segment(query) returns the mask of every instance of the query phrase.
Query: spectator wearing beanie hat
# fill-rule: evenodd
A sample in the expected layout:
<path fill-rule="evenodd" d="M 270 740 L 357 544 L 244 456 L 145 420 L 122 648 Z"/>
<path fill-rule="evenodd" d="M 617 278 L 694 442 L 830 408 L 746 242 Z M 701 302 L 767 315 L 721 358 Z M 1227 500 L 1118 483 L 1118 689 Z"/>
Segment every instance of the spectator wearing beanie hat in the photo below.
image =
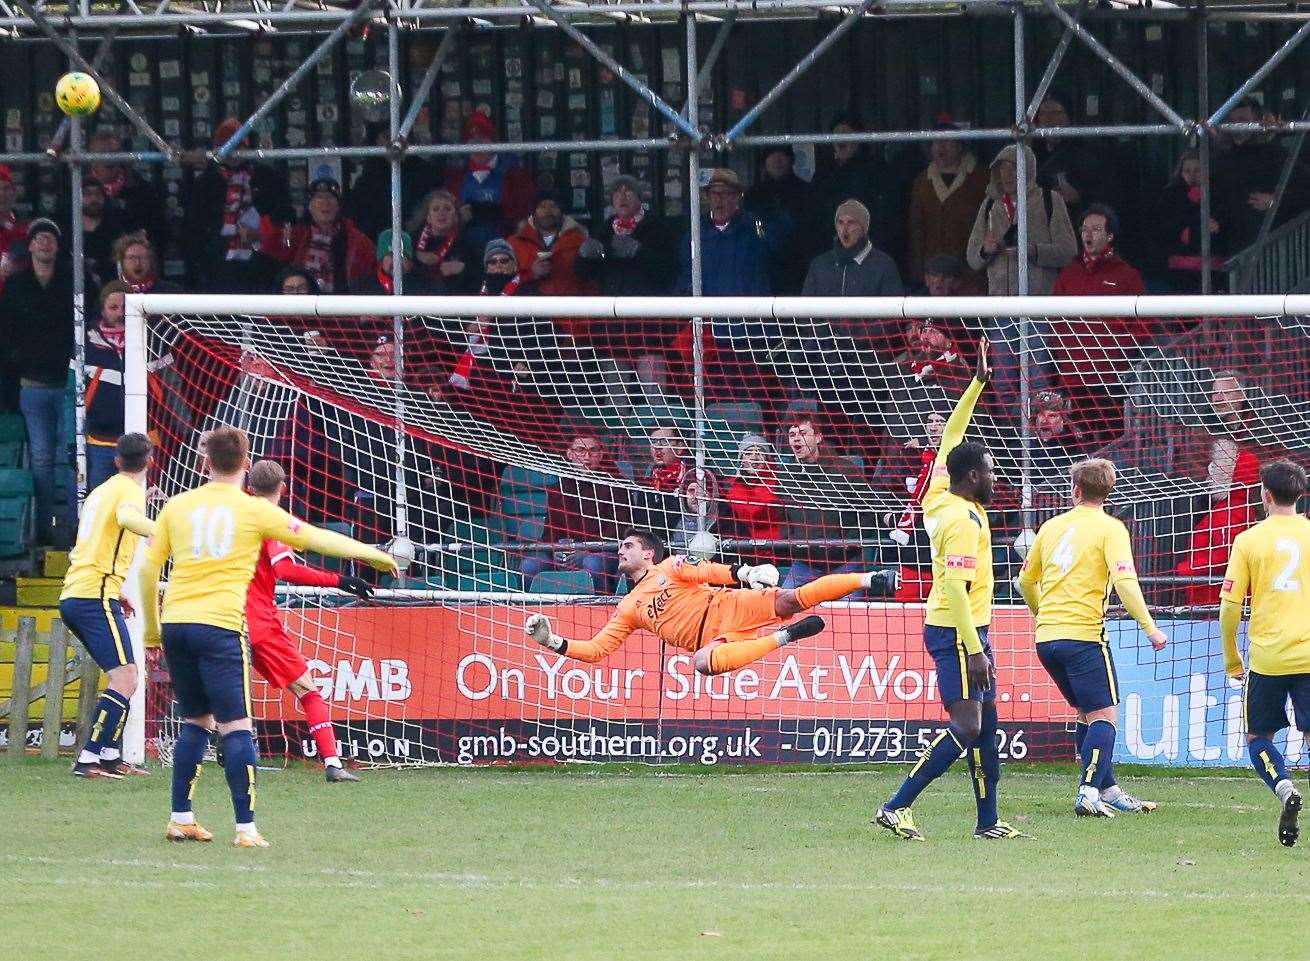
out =
<path fill-rule="evenodd" d="M 124 398 L 123 385 L 125 334 L 125 299 L 129 288 L 120 279 L 104 284 L 99 295 L 99 322 L 88 330 L 84 347 L 86 371 L 85 413 L 87 481 L 87 491 L 93 490 L 116 472 L 114 461 L 116 443 L 124 429 Z"/>
<path fill-rule="evenodd" d="M 306 216 L 298 223 L 290 223 L 284 211 L 274 215 L 263 214 L 260 223 L 260 241 L 263 254 L 282 264 L 291 264 L 303 268 L 314 277 L 323 293 L 345 293 L 376 272 L 375 246 L 352 221 L 341 214 L 341 188 L 338 182 L 330 178 L 319 178 L 309 185 L 309 200 Z"/>
<path fill-rule="evenodd" d="M 272 261 L 260 254 L 260 218 L 286 208 L 289 202 L 289 192 L 285 177 L 269 165 L 230 157 L 220 164 L 198 150 L 191 157 L 204 168 L 192 182 L 185 201 L 186 219 L 185 247 L 192 274 L 190 281 L 199 290 L 218 293 L 242 293 L 265 289 L 275 273 Z M 215 148 L 227 142 L 238 130 L 241 122 L 230 116 L 218 125 L 213 138 Z"/>
<path fill-rule="evenodd" d="M 12 171 L 7 165 L 0 164 L 0 291 L 9 275 L 26 265 L 26 239 L 27 223 L 19 219 L 15 207 L 17 196 L 17 189 Z"/>
<path fill-rule="evenodd" d="M 904 292 L 896 264 L 887 253 L 873 246 L 868 234 L 870 215 L 863 203 L 855 199 L 847 199 L 838 205 L 834 218 L 835 238 L 832 249 L 818 256 L 811 262 L 802 291 L 803 296 L 826 297 L 861 296 L 901 296 Z M 897 330 L 896 321 L 883 322 L 870 320 L 832 319 L 833 329 L 854 339 L 859 346 L 877 349 L 889 346 Z"/>
<path fill-rule="evenodd" d="M 533 212 L 509 238 L 519 267 L 519 276 L 525 282 L 536 282 L 541 294 L 555 296 L 579 295 L 591 292 L 590 286 L 578 276 L 575 266 L 579 250 L 588 236 L 586 229 L 563 213 L 558 195 L 552 191 L 541 191 L 537 195 Z"/>
<path fill-rule="evenodd" d="M 739 470 L 727 488 L 726 499 L 728 514 L 721 528 L 722 536 L 742 539 L 777 540 L 781 538 L 785 518 L 782 500 L 778 494 L 773 455 L 765 438 L 758 434 L 745 433 L 738 442 Z M 780 557 L 776 548 L 748 548 L 739 552 L 745 564 L 776 563 Z"/>
<path fill-rule="evenodd" d="M 376 246 L 377 266 L 374 275 L 361 281 L 351 292 L 360 295 L 394 295 L 394 268 L 395 256 L 392 231 L 388 228 L 378 235 Z M 437 292 L 424 272 L 415 269 L 412 240 L 409 234 L 401 232 L 402 293 L 407 296 L 427 296 Z"/>
<path fill-rule="evenodd" d="M 516 159 L 489 152 L 471 153 L 463 166 L 447 166 L 443 187 L 459 201 L 466 229 L 474 249 L 484 248 L 488 241 L 508 234 L 533 212 L 535 187 L 531 174 L 520 166 Z M 484 111 L 476 110 L 470 114 L 464 125 L 463 140 L 466 144 L 491 143 L 497 139 L 497 131 L 490 117 Z"/>
<path fill-rule="evenodd" d="M 73 274 L 68 258 L 60 256 L 61 231 L 53 221 L 42 217 L 30 223 L 27 232 L 29 267 L 11 275 L 0 295 L 0 347 L 19 378 L 19 406 L 27 427 L 37 507 L 37 541 L 51 546 L 70 540 L 72 518 L 63 513 L 55 521 L 56 453 L 64 435 L 63 424 L 69 365 L 73 352 Z"/>

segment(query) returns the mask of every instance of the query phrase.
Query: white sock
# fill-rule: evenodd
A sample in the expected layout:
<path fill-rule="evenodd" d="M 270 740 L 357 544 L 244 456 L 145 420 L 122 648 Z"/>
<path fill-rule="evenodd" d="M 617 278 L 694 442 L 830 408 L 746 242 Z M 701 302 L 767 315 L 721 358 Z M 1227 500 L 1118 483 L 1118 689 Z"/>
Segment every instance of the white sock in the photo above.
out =
<path fill-rule="evenodd" d="M 1100 796 L 1102 801 L 1109 803 L 1114 801 L 1124 793 L 1120 786 L 1117 784 L 1103 790 Z"/>
<path fill-rule="evenodd" d="M 79 764 L 96 764 L 100 759 L 100 755 L 95 754 L 85 749 L 80 752 L 77 762 Z"/>
<path fill-rule="evenodd" d="M 1079 790 L 1079 796 L 1090 801 L 1095 802 L 1101 799 L 1101 792 L 1093 786 L 1087 785 L 1080 785 Z"/>
<path fill-rule="evenodd" d="M 254 821 L 247 823 L 236 823 L 236 829 L 237 833 L 253 834 L 257 833 Z"/>
<path fill-rule="evenodd" d="M 791 642 L 792 638 L 789 631 L 784 628 L 773 633 L 778 642 L 779 646 L 785 646 Z"/>
<path fill-rule="evenodd" d="M 121 755 L 119 750 L 117 748 L 109 747 L 105 747 L 101 749 L 100 756 L 101 760 L 111 761 L 119 759 Z"/>
<path fill-rule="evenodd" d="M 194 812 L 189 811 L 187 812 L 172 812 L 170 816 L 171 820 L 175 823 L 185 825 L 195 824 Z"/>
<path fill-rule="evenodd" d="M 323 763 L 325 768 L 340 767 L 342 766 L 340 759 L 336 756 L 332 756 L 324 759 Z"/>
<path fill-rule="evenodd" d="M 1275 786 L 1274 790 L 1280 802 L 1286 803 L 1288 797 L 1295 793 L 1298 793 L 1292 781 L 1288 779 L 1281 779 Z"/>

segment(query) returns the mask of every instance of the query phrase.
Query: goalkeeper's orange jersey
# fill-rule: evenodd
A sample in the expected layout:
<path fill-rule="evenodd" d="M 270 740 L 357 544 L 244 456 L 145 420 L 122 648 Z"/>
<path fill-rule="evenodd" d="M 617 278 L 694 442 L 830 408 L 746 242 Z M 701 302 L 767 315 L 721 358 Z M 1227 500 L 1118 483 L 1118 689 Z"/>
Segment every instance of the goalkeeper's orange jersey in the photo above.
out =
<path fill-rule="evenodd" d="M 567 652 L 570 657 L 595 662 L 612 653 L 635 631 L 644 628 L 673 646 L 693 652 L 711 640 L 747 628 L 738 604 L 731 603 L 739 593 L 758 598 L 773 620 L 773 591 L 736 591 L 722 589 L 737 583 L 732 568 L 722 564 L 692 561 L 681 555 L 664 560 L 649 571 L 621 601 L 609 623 L 589 641 L 569 641 Z M 753 613 L 746 620 L 759 620 Z"/>

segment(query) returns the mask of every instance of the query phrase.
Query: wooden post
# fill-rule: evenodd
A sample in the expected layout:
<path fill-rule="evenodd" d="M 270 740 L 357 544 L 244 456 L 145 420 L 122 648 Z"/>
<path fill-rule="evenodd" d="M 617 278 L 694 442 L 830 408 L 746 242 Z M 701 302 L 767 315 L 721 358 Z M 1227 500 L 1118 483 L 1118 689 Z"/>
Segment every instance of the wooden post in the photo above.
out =
<path fill-rule="evenodd" d="M 77 746 L 81 746 L 89 735 L 91 719 L 97 698 L 97 690 L 99 679 L 99 668 L 87 650 L 79 644 L 81 650 L 80 683 L 78 706 Z"/>
<path fill-rule="evenodd" d="M 21 617 L 18 624 L 8 732 L 8 761 L 16 763 L 25 758 L 30 708 L 31 677 L 35 639 L 35 619 L 31 617 Z"/>
<path fill-rule="evenodd" d="M 41 748 L 41 758 L 46 759 L 57 759 L 59 752 L 59 742 L 62 725 L 63 707 L 66 676 L 67 637 L 65 627 L 60 619 L 56 618 L 52 621 L 49 639 L 49 657 L 45 693 Z"/>

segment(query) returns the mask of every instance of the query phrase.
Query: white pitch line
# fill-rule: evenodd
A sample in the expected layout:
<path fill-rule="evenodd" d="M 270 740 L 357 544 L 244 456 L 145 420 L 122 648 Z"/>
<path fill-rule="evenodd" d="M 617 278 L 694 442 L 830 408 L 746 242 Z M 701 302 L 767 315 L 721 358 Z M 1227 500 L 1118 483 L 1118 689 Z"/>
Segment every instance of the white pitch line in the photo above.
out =
<path fill-rule="evenodd" d="M 924 883 L 888 880 L 865 884 L 817 882 L 759 882 L 710 879 L 628 879 L 571 877 L 539 878 L 436 872 L 381 871 L 324 868 L 302 876 L 277 874 L 257 886 L 283 889 L 294 884 L 315 887 L 388 887 L 398 881 L 459 889 L 490 889 L 523 888 L 568 890 L 591 889 L 606 891 L 733 891 L 756 893 L 876 894 L 889 891 L 908 894 L 927 894 L 1067 898 L 1075 895 L 1110 898 L 1168 901 L 1233 901 L 1266 902 L 1268 895 L 1255 892 L 1188 891 L 1120 888 L 1100 891 L 1083 886 L 1031 886 Z M 204 870 L 245 875 L 269 870 L 263 865 L 185 865 L 174 862 L 127 861 L 133 866 L 163 870 Z M 0 860 L 15 863 L 92 866 L 111 866 L 111 859 L 78 858 L 70 859 L 0 855 Z M 150 887 L 173 884 L 162 880 L 118 876 L 101 880 L 110 885 Z M 1310 904 L 1310 893 L 1284 892 L 1277 896 L 1284 901 Z M 56 878 L 48 883 L 75 884 L 80 878 Z M 213 881 L 198 881 L 198 886 L 221 886 Z M 30 878 L 24 883 L 35 883 L 40 879 Z"/>

